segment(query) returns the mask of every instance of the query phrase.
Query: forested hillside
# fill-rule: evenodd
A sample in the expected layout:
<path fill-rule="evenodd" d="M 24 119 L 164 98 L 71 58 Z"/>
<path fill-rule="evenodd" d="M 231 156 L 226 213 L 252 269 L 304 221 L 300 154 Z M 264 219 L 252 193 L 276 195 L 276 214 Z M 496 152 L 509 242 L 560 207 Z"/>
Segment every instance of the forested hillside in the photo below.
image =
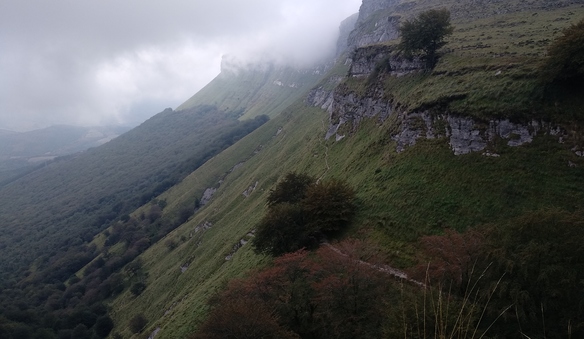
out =
<path fill-rule="evenodd" d="M 61 125 L 21 133 L 17 132 L 0 131 L 0 186 L 14 178 L 60 156 L 71 154 L 104 144 L 130 129 L 129 127 L 116 126 L 96 127 L 81 127 Z"/>
<path fill-rule="evenodd" d="M 219 111 L 214 106 L 200 106 L 179 112 L 168 109 L 129 132 L 102 146 L 81 153 L 59 158 L 0 188 L 0 215 L 2 226 L 0 249 L 3 260 L 1 265 L 2 303 L 8 315 L 17 307 L 31 316 L 8 318 L 13 321 L 26 323 L 34 329 L 43 322 L 42 310 L 48 298 L 62 294 L 57 287 L 41 289 L 50 286 L 61 286 L 81 268 L 101 253 L 98 247 L 87 246 L 94 236 L 135 209 L 182 180 L 185 176 L 224 149 L 267 121 L 265 115 L 240 123 L 233 114 Z M 54 310 L 75 308 L 76 304 L 63 300 L 49 307 Z M 146 236 L 147 241 L 154 241 L 162 235 L 155 231 Z M 197 203 L 194 199 L 188 207 L 189 215 L 193 213 Z M 178 225 L 166 225 L 166 231 Z"/>

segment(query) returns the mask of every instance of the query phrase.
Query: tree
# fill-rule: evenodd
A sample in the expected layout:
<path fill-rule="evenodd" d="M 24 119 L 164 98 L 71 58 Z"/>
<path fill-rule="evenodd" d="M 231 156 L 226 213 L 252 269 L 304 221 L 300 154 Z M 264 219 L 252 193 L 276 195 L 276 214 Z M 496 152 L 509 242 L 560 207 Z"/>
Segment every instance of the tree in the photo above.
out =
<path fill-rule="evenodd" d="M 296 204 L 282 203 L 272 207 L 256 227 L 256 233 L 253 239 L 253 244 L 257 252 L 269 253 L 274 256 L 278 256 L 289 252 L 293 252 L 304 247 L 311 248 L 318 244 L 316 240 L 311 238 L 307 231 L 304 213 L 301 207 Z"/>
<path fill-rule="evenodd" d="M 71 334 L 71 338 L 80 339 L 90 339 L 91 337 L 91 333 L 85 325 L 81 324 L 78 324 L 73 330 Z"/>
<path fill-rule="evenodd" d="M 338 180 L 332 180 L 327 182 L 321 182 L 311 185 L 306 191 L 306 196 L 302 201 L 302 205 L 308 219 L 307 228 L 316 233 L 320 233 L 327 235 L 340 230 L 349 224 L 355 212 L 356 207 L 354 202 L 355 198 L 354 190 L 345 182 Z"/>
<path fill-rule="evenodd" d="M 444 40 L 446 36 L 452 34 L 453 28 L 450 23 L 450 12 L 446 9 L 430 10 L 420 13 L 418 17 L 404 22 L 400 29 L 401 37 L 401 41 L 399 45 L 399 50 L 404 53 L 406 57 L 410 58 L 414 56 L 419 56 L 425 60 L 427 70 L 432 69 L 435 65 L 437 61 L 437 51 L 447 43 Z"/>
<path fill-rule="evenodd" d="M 129 322 L 129 327 L 133 334 L 141 333 L 142 331 L 145 327 L 147 325 L 148 321 L 144 315 L 144 314 L 140 313 L 131 318 Z"/>
<path fill-rule="evenodd" d="M 107 316 L 102 316 L 98 318 L 95 325 L 94 326 L 94 330 L 97 335 L 103 338 L 107 337 L 113 328 L 114 327 L 114 323 L 110 317 L 106 315 Z"/>
<path fill-rule="evenodd" d="M 316 248 L 324 236 L 333 234 L 348 225 L 355 213 L 354 192 L 345 182 L 337 180 L 319 183 L 312 183 L 313 179 L 305 174 L 289 173 L 271 192 L 267 199 L 268 211 L 257 226 L 253 244 L 257 253 L 266 253 L 277 256 L 304 248 L 311 249 Z"/>
<path fill-rule="evenodd" d="M 284 179 L 277 184 L 275 188 L 271 190 L 267 199 L 268 206 L 273 206 L 280 203 L 295 203 L 303 199 L 306 193 L 307 187 L 314 182 L 315 179 L 305 174 L 299 174 L 292 172 L 286 175 Z"/>
<path fill-rule="evenodd" d="M 221 306 L 214 309 L 207 320 L 201 327 L 199 331 L 191 338 L 196 339 L 211 339 L 234 338 L 249 339 L 262 338 L 269 339 L 298 338 L 298 336 L 280 326 L 278 322 L 278 318 L 275 312 L 266 305 L 260 302 L 256 299 L 245 296 L 238 296 L 234 298 L 224 301 Z"/>
<path fill-rule="evenodd" d="M 577 23 L 567 28 L 563 31 L 563 35 L 558 38 L 549 46 L 547 57 L 541 68 L 542 72 L 541 77 L 544 82 L 552 82 L 556 81 L 567 82 L 581 81 L 584 80 L 584 19 Z"/>

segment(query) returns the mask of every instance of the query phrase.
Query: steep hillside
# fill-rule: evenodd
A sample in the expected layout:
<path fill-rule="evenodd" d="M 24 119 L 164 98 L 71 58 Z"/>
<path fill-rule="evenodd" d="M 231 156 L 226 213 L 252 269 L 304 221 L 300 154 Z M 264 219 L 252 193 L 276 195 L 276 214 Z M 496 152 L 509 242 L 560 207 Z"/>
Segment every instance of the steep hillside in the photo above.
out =
<path fill-rule="evenodd" d="M 27 326 L 38 327 L 44 316 L 42 311 L 49 296 L 57 299 L 62 294 L 56 286 L 62 286 L 75 272 L 100 254 L 99 249 L 87 245 L 94 235 L 105 229 L 113 221 L 123 217 L 176 183 L 213 156 L 268 120 L 264 115 L 241 123 L 228 113 L 218 111 L 213 106 L 202 106 L 179 112 L 168 110 L 157 115 L 140 126 L 100 147 L 72 156 L 59 158 L 5 185 L 0 188 L 0 218 L 1 222 L 0 253 L 4 259 L 0 267 L 2 292 L 14 289 L 15 293 L 1 293 L 4 314 L 10 314 L 16 307 L 36 317 L 24 320 Z M 63 300 L 49 307 L 56 312 L 63 309 L 74 309 L 77 303 Z M 151 232 L 146 238 L 154 240 L 177 225 L 169 224 L 160 230 Z M 11 322 L 22 323 L 24 318 L 9 316 Z M 191 214 L 196 204 L 194 200 L 187 211 Z"/>
<path fill-rule="evenodd" d="M 566 147 L 544 138 L 538 141 L 537 146 L 516 148 L 500 145 L 500 158 L 486 157 L 476 153 L 460 157 L 454 156 L 444 139 L 421 143 L 400 154 L 395 153 L 396 143 L 387 137 L 393 128 L 391 122 L 379 126 L 369 120 L 357 133 L 337 143 L 324 141 L 326 113 L 297 105 L 223 153 L 186 178 L 183 183 L 158 198 L 171 202 L 163 212 L 171 214 L 182 203 L 195 199 L 207 188 L 221 183 L 211 202 L 187 222 L 150 249 L 141 258 L 146 277 L 146 289 L 137 298 L 127 290 L 112 305 L 117 330 L 129 336 L 126 323 L 138 313 L 143 313 L 149 321 L 147 332 L 160 328 L 156 338 L 185 337 L 194 330 L 207 310 L 206 300 L 229 279 L 268 263 L 270 259 L 254 254 L 250 245 L 240 245 L 253 238 L 250 234 L 265 211 L 265 201 L 268 191 L 285 172 L 297 171 L 325 178 L 345 178 L 357 189 L 360 208 L 355 226 L 347 233 L 374 238 L 383 247 L 394 265 L 406 267 L 415 262 L 416 248 L 414 242 L 421 235 L 439 233 L 448 227 L 464 231 L 467 227 L 509 219 L 531 209 L 555 206 L 571 209 L 584 203 L 582 160 L 572 155 Z M 567 167 L 567 158 L 578 164 L 578 168 Z M 176 248 L 168 247 L 169 242 L 176 243 Z"/>
<path fill-rule="evenodd" d="M 300 70 L 289 67 L 266 65 L 259 66 L 255 65 L 242 66 L 228 57 L 223 58 L 221 74 L 204 88 L 176 109 L 183 110 L 203 103 L 216 106 L 222 110 L 237 112 L 241 119 L 248 119 L 259 115 L 276 116 L 285 108 L 302 97 L 323 75 L 326 70 L 326 66 Z"/>
<path fill-rule="evenodd" d="M 536 95 L 538 66 L 552 37 L 584 14 L 581 4 L 561 1 L 554 4 L 484 1 L 475 6 L 463 1 L 452 5 L 456 29 L 439 64 L 432 73 L 423 73 L 419 64 L 408 62 L 394 55 L 390 35 L 381 38 L 382 45 L 364 46 L 352 54 L 349 78 L 341 79 L 343 61 L 309 94 L 307 102 L 319 108 L 310 108 L 300 100 L 271 121 L 194 172 L 181 183 L 159 197 L 169 203 L 162 215 L 173 215 L 181 205 L 200 196 L 209 188 L 216 188 L 211 200 L 190 219 L 140 256 L 145 289 L 138 297 L 125 290 L 112 304 L 115 331 L 127 338 L 133 336 L 127 324 L 139 313 L 147 320 L 144 332 L 160 338 L 186 337 L 195 331 L 209 311 L 207 301 L 233 277 L 246 276 L 253 269 L 271 264 L 271 258 L 255 254 L 248 242 L 253 239 L 253 230 L 265 212 L 267 193 L 285 173 L 293 171 L 309 174 L 320 179 L 343 178 L 356 189 L 359 200 L 357 219 L 343 236 L 371 240 L 394 267 L 409 268 L 425 259 L 420 240 L 429 235 L 441 235 L 448 230 L 464 231 L 520 224 L 536 215 L 572 215 L 577 219 L 584 201 L 584 164 L 579 126 L 582 107 L 569 102 L 559 102 L 561 114 L 551 114 L 546 108 L 548 98 Z M 363 28 L 376 26 L 374 20 L 402 13 L 410 17 L 422 10 L 438 6 L 436 2 L 365 1 L 362 9 L 371 8 L 370 14 L 360 18 L 351 38 L 358 40 L 371 33 Z M 493 328 L 501 334 L 518 335 L 517 322 L 509 312 L 508 320 Z M 546 331 L 537 325 L 529 331 L 532 336 Z M 379 71 L 379 62 L 389 62 L 388 72 Z M 574 314 L 574 321 L 581 321 L 581 314 Z M 397 5 L 400 13 L 388 7 Z M 543 109 L 534 111 L 535 103 Z"/>
<path fill-rule="evenodd" d="M 5 131 L 0 131 L 0 185 L 21 173 L 31 170 L 35 166 L 54 159 L 58 156 L 62 156 L 82 151 L 92 147 L 100 146 L 130 129 L 126 127 L 79 127 L 62 125 L 64 126 L 53 126 L 43 129 L 20 133 Z"/>

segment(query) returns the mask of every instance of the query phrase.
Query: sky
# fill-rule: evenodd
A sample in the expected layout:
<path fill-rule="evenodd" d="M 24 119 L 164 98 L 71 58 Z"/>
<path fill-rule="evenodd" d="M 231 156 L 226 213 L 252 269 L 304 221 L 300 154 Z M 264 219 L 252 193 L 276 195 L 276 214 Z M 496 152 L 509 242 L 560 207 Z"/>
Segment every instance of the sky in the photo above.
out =
<path fill-rule="evenodd" d="M 340 21 L 358 11 L 361 0 L 130 0 L 0 0 L 0 129 L 24 131 L 60 124 L 89 126 L 100 125 L 137 125 L 167 107 L 176 108 L 219 74 L 222 55 L 235 57 L 247 63 L 257 60 L 268 60 L 287 65 L 307 66 L 321 59 L 335 47 Z"/>

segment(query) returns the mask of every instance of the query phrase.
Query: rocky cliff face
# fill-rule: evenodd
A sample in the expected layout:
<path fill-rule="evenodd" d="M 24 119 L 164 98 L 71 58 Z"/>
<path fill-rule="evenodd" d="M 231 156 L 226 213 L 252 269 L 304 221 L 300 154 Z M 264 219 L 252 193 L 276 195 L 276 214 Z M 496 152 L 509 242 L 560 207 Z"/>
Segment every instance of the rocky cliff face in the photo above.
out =
<path fill-rule="evenodd" d="M 375 13 L 382 10 L 386 10 L 394 7 L 398 5 L 400 1 L 398 0 L 363 0 L 362 4 L 360 7 L 359 13 L 358 24 L 364 23 L 367 19 Z"/>
<path fill-rule="evenodd" d="M 381 71 L 396 76 L 401 76 L 405 74 L 422 70 L 425 65 L 419 59 L 409 60 L 396 56 L 393 47 L 385 45 L 372 45 L 362 48 L 358 48 L 352 53 L 350 59 L 351 64 L 348 76 L 353 77 L 362 77 L 371 75 Z"/>
<path fill-rule="evenodd" d="M 364 89 L 355 90 L 343 83 L 344 78 L 336 77 L 329 79 L 329 83 L 312 90 L 307 99 L 308 103 L 326 110 L 330 117 L 330 123 L 325 139 L 334 137 L 337 141 L 354 132 L 364 119 L 375 119 L 382 122 L 393 116 L 396 124 L 391 137 L 396 143 L 396 151 L 401 152 L 421 139 L 446 138 L 454 154 L 458 155 L 481 151 L 485 156 L 498 156 L 488 150 L 496 139 L 503 139 L 510 146 L 519 146 L 531 142 L 536 134 L 541 133 L 558 136 L 560 142 L 567 135 L 565 131 L 541 121 L 533 121 L 522 123 L 516 123 L 503 119 L 483 121 L 444 112 L 424 110 L 408 112 L 400 108 L 400 104 L 389 99 L 382 86 L 382 78 L 386 76 L 401 76 L 422 70 L 424 65 L 418 60 L 406 60 L 394 54 L 391 46 L 380 44 L 398 38 L 398 31 L 401 18 L 400 13 L 415 13 L 425 9 L 419 2 L 406 2 L 398 0 L 363 0 L 355 28 L 351 33 L 348 40 L 348 48 L 352 51 L 347 61 L 351 65 L 347 77 L 369 77 Z M 544 9 L 570 4 L 574 0 L 559 0 L 553 3 L 543 0 L 534 0 L 527 5 L 523 3 L 509 3 L 502 0 L 476 0 L 462 3 L 446 1 L 444 5 L 449 7 L 454 17 L 477 18 L 493 14 L 492 10 L 497 10 L 499 14 L 523 10 L 528 6 L 534 9 Z M 580 156 L 584 155 L 582 148 L 575 148 L 574 152 Z"/>
<path fill-rule="evenodd" d="M 534 11 L 543 11 L 582 2 L 582 0 L 542 0 L 520 1 L 516 2 L 504 0 L 475 0 L 462 2 L 451 0 L 436 1 L 435 3 L 397 0 L 363 0 L 355 27 L 348 39 L 348 45 L 350 49 L 386 42 L 399 38 L 399 26 L 404 17 L 410 17 L 422 11 L 440 6 L 450 9 L 452 20 L 470 20 L 483 18 L 494 15 L 512 13 L 528 9 Z"/>
<path fill-rule="evenodd" d="M 399 36 L 399 17 L 395 16 L 386 16 L 382 15 L 375 18 L 370 22 L 366 22 L 358 26 L 349 36 L 348 41 L 349 48 L 353 49 L 373 44 L 377 44 L 397 39 Z"/>
<path fill-rule="evenodd" d="M 348 46 L 352 49 L 397 39 L 399 35 L 399 16 L 392 15 L 399 4 L 400 0 L 363 0 L 359 13 L 359 17 L 355 26 L 355 30 L 349 35 L 348 42 Z"/>
<path fill-rule="evenodd" d="M 347 50 L 348 46 L 348 40 L 350 33 L 354 30 L 356 22 L 359 16 L 359 13 L 356 13 L 341 22 L 339 29 L 339 37 L 337 41 L 336 57 L 338 57 Z"/>
<path fill-rule="evenodd" d="M 541 133 L 556 135 L 560 138 L 565 134 L 561 129 L 540 121 L 533 121 L 523 124 L 515 123 L 505 119 L 501 120 L 478 121 L 468 117 L 453 115 L 448 113 L 432 112 L 428 110 L 408 112 L 400 108 L 399 104 L 387 98 L 380 81 L 375 78 L 371 78 L 371 82 L 364 91 L 357 91 L 344 84 L 341 77 L 330 78 L 328 83 L 311 91 L 307 100 L 309 104 L 320 107 L 329 113 L 330 121 L 325 139 L 333 137 L 338 141 L 356 130 L 364 119 L 375 119 L 382 123 L 392 116 L 396 116 L 394 133 L 390 136 L 396 143 L 396 151 L 401 152 L 421 139 L 446 138 L 455 156 L 472 152 L 482 152 L 487 156 L 498 156 L 488 149 L 497 138 L 504 139 L 509 146 L 519 146 L 531 142 L 536 134 Z M 418 60 L 409 61 L 393 55 L 390 46 L 378 45 L 355 49 L 348 61 L 352 62 L 348 77 L 376 77 L 378 72 L 384 73 L 380 76 L 399 76 L 423 70 L 423 64 Z"/>
<path fill-rule="evenodd" d="M 422 138 L 428 139 L 443 138 L 447 140 L 454 154 L 459 155 L 475 152 L 482 152 L 487 156 L 499 156 L 489 151 L 489 147 L 498 138 L 503 139 L 510 146 L 518 146 L 532 142 L 535 135 L 541 132 L 561 138 L 564 134 L 561 129 L 544 122 L 534 120 L 528 123 L 522 124 L 512 122 L 506 119 L 500 120 L 480 121 L 467 117 L 443 113 L 432 112 L 428 110 L 411 112 L 407 112 L 399 108 L 399 104 L 385 98 L 382 89 L 374 86 L 362 94 L 349 90 L 343 83 L 333 91 L 328 93 L 317 89 L 312 91 L 309 99 L 312 104 L 328 111 L 330 118 L 330 123 L 325 139 L 333 137 L 338 141 L 344 138 L 348 134 L 353 133 L 364 119 L 375 119 L 381 123 L 392 116 L 396 116 L 395 122 L 396 126 L 391 136 L 396 143 L 396 152 L 403 152 L 406 148 L 414 145 Z"/>
<path fill-rule="evenodd" d="M 391 136 L 397 144 L 396 152 L 402 152 L 409 146 L 413 146 L 421 138 L 431 139 L 438 138 L 443 138 L 447 139 L 452 150 L 455 155 L 460 155 L 472 152 L 480 152 L 484 155 L 498 157 L 496 153 L 489 151 L 489 147 L 498 138 L 503 139 L 510 147 L 519 146 L 532 142 L 535 135 L 541 132 L 552 135 L 558 135 L 562 133 L 560 129 L 549 124 L 541 122 L 535 120 L 525 124 L 514 123 L 508 120 L 477 121 L 467 117 L 458 116 L 447 114 L 433 114 L 428 111 L 410 113 L 398 112 L 398 132 Z"/>

